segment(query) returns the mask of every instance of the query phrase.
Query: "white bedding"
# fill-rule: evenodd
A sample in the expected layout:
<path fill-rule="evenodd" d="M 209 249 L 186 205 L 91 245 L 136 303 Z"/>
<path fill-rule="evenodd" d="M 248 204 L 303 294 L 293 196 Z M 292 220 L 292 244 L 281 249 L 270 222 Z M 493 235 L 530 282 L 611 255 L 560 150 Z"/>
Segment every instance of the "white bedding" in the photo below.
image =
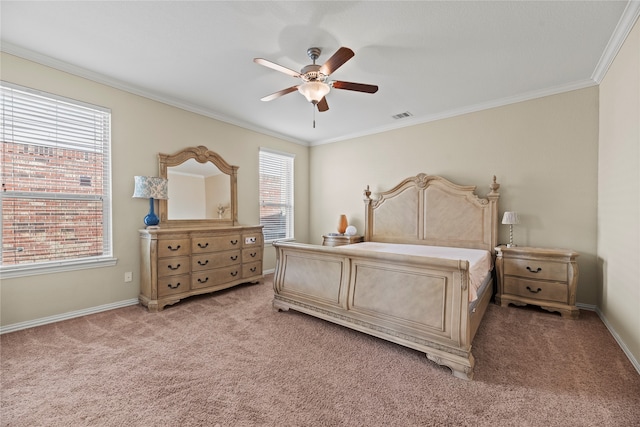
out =
<path fill-rule="evenodd" d="M 477 297 L 477 292 L 489 272 L 490 274 L 492 267 L 492 258 L 490 252 L 485 250 L 434 246 L 371 242 L 360 243 L 349 245 L 350 249 L 359 249 L 363 250 L 416 256 L 420 256 L 458 260 L 465 260 L 469 262 L 469 274 L 470 278 L 469 295 L 469 302 L 474 301 Z"/>

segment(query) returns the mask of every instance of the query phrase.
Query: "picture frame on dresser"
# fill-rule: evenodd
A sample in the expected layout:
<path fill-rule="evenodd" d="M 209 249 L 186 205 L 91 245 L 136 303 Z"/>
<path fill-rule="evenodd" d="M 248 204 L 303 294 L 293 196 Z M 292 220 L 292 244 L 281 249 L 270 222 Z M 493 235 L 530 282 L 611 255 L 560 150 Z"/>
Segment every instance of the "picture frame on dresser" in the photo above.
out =
<path fill-rule="evenodd" d="M 160 178 L 168 179 L 169 200 L 161 200 L 159 206 L 160 226 L 139 230 L 141 278 L 139 301 L 151 311 L 156 312 L 189 296 L 213 292 L 246 283 L 255 283 L 262 280 L 264 241 L 262 225 L 242 225 L 238 224 L 237 197 L 237 166 L 230 165 L 219 155 L 203 146 L 189 147 L 170 155 L 158 153 Z M 180 214 L 172 214 L 172 208 L 169 202 L 177 190 L 182 196 L 192 189 L 171 188 L 179 179 L 172 182 L 172 169 L 178 169 L 188 163 L 187 171 L 176 172 L 194 174 L 198 171 L 203 174 L 202 178 L 197 177 L 194 186 L 205 192 L 195 192 L 193 203 L 200 205 L 189 212 L 189 200 L 182 199 Z M 210 177 L 211 182 L 199 185 L 200 180 L 207 181 Z M 200 198 L 213 200 L 202 204 Z"/>

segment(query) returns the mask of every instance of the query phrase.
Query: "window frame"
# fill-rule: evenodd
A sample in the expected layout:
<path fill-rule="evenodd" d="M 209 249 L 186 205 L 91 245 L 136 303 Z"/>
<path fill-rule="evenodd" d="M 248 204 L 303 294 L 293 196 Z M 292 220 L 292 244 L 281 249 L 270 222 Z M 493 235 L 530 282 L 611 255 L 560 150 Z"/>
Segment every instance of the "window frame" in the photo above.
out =
<path fill-rule="evenodd" d="M 113 255 L 112 196 L 112 179 L 111 156 L 112 147 L 111 134 L 111 113 L 110 109 L 54 94 L 0 80 L 0 86 L 3 92 L 3 99 L 5 90 L 22 92 L 28 96 L 42 97 L 52 102 L 71 105 L 80 108 L 86 108 L 106 114 L 106 125 L 107 131 L 103 140 L 107 146 L 99 152 L 107 158 L 102 158 L 102 185 L 99 196 L 76 194 L 58 194 L 54 193 L 44 194 L 44 198 L 63 200 L 87 200 L 98 197 L 102 200 L 102 254 L 70 259 L 47 261 L 37 261 L 21 264 L 2 265 L 2 256 L 0 252 L 0 278 L 4 279 L 34 275 L 112 266 L 116 264 L 117 260 Z M 36 192 L 12 191 L 3 192 L 0 196 L 0 216 L 2 212 L 2 200 L 31 198 L 42 199 L 43 194 Z M 6 142 L 35 146 L 39 145 L 12 138 L 2 138 L 1 144 Z M 9 127 L 5 121 L 3 112 L 2 135 L 6 136 L 5 129 L 13 129 L 13 122 Z M 0 248 L 3 238 L 3 220 L 0 220 Z M 6 102 L 2 101 L 0 108 L 4 108 Z M 51 146 L 61 145 L 52 141 Z M 43 143 L 43 149 L 49 146 Z M 0 159 L 1 164 L 5 159 Z"/>
<path fill-rule="evenodd" d="M 260 147 L 259 152 L 259 209 L 260 225 L 263 225 L 263 233 L 265 237 L 265 243 L 271 243 L 275 241 L 295 240 L 295 183 L 295 154 L 284 152 L 262 147 Z M 262 170 L 263 166 L 263 155 L 270 156 L 274 159 L 289 163 L 288 168 L 290 168 L 290 175 L 285 177 L 287 188 L 289 200 L 284 203 L 270 203 L 274 207 L 284 208 L 287 219 L 284 226 L 285 237 L 280 237 L 270 238 L 265 231 L 268 224 L 263 219 L 261 210 L 265 203 L 262 196 L 263 186 L 263 174 Z"/>

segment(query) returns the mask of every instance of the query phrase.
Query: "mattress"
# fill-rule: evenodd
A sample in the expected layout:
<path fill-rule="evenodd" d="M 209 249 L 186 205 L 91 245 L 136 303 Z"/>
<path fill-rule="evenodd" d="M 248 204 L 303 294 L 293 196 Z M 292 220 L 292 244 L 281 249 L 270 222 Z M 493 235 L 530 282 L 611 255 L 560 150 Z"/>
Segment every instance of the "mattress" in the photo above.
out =
<path fill-rule="evenodd" d="M 479 290 L 492 270 L 492 257 L 489 251 L 478 249 L 458 248 L 435 246 L 404 244 L 369 242 L 363 242 L 349 245 L 349 249 L 399 254 L 406 255 L 457 260 L 464 260 L 469 262 L 469 275 L 470 279 L 469 294 L 469 302 L 476 300 L 478 295 Z"/>

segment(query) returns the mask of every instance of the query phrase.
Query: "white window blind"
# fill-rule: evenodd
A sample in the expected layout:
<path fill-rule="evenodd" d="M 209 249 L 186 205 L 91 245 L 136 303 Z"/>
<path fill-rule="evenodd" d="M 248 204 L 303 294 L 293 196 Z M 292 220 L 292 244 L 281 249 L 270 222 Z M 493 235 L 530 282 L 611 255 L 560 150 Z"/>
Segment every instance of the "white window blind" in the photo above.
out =
<path fill-rule="evenodd" d="M 263 227 L 264 236 L 266 241 L 271 241 L 281 239 L 294 239 L 294 206 L 293 202 L 294 198 L 293 172 L 294 166 L 294 156 L 290 154 L 274 152 L 261 148 L 259 158 L 260 223 Z"/>
<path fill-rule="evenodd" d="M 110 110 L 0 81 L 0 136 L 2 147 L 0 160 L 2 188 L 0 196 L 2 249 L 1 269 L 44 263 L 94 259 L 112 256 L 111 231 L 110 162 Z"/>

